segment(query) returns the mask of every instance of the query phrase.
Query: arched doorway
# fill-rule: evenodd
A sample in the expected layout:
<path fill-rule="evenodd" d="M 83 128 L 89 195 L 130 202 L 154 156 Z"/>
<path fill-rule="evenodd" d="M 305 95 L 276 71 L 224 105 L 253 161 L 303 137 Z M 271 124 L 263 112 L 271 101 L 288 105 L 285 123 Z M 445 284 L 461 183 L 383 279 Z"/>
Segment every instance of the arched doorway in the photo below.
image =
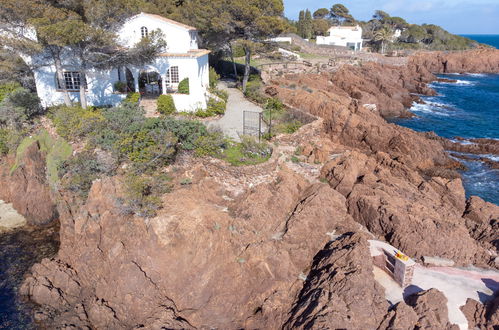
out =
<path fill-rule="evenodd" d="M 161 76 L 158 72 L 154 71 L 141 71 L 139 75 L 139 90 L 141 94 L 147 96 L 158 95 L 162 94 L 162 80 Z"/>

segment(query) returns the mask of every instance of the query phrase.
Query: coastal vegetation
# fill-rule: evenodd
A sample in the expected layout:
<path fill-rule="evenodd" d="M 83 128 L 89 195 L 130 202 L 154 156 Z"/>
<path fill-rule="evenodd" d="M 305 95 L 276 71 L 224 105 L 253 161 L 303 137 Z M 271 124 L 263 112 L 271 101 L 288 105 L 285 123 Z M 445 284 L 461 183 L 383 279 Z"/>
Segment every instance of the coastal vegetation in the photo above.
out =
<path fill-rule="evenodd" d="M 312 16 L 308 9 L 302 10 L 299 15 L 299 19 L 293 23 L 296 29 L 297 34 L 306 39 L 313 39 L 317 36 L 326 36 L 330 27 L 340 25 L 347 26 L 360 25 L 363 30 L 363 38 L 369 40 L 367 45 L 379 52 L 384 53 L 388 50 L 408 49 L 445 50 L 463 50 L 476 47 L 478 43 L 467 38 L 452 34 L 448 32 L 439 26 L 432 24 L 411 24 L 401 17 L 392 16 L 381 10 L 376 10 L 370 21 L 363 21 L 355 19 L 350 12 L 347 7 L 342 4 L 334 4 L 330 9 L 324 8 L 317 9 Z M 398 29 L 400 35 L 395 34 Z"/>

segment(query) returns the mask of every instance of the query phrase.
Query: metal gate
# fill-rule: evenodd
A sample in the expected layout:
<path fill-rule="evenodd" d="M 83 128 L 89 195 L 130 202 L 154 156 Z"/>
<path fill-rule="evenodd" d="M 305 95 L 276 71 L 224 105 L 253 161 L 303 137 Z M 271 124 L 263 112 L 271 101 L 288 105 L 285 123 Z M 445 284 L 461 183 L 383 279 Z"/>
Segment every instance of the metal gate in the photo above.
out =
<path fill-rule="evenodd" d="M 262 130 L 262 113 L 258 112 L 248 111 L 243 111 L 243 135 L 246 135 L 258 137 L 259 142 L 261 140 Z"/>

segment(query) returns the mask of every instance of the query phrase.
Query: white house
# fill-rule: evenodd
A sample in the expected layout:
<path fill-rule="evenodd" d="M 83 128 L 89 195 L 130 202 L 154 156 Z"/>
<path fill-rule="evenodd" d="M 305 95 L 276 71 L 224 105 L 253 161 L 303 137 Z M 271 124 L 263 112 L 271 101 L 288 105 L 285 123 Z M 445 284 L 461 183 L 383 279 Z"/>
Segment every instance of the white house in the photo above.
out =
<path fill-rule="evenodd" d="M 170 94 L 173 98 L 178 111 L 194 111 L 198 109 L 205 109 L 207 105 L 207 91 L 209 84 L 209 77 L 208 50 L 198 49 L 198 33 L 196 28 L 182 24 L 158 15 L 142 13 L 128 19 L 118 31 L 118 41 L 125 47 L 132 47 L 152 31 L 159 30 L 163 33 L 167 46 L 164 52 L 158 55 L 153 62 L 141 67 L 129 66 L 124 66 L 106 70 L 89 70 L 86 81 L 88 104 L 97 106 L 110 105 L 116 105 L 126 97 L 127 92 L 139 92 L 144 96 L 157 96 L 161 94 Z M 38 94 L 45 107 L 63 104 L 63 94 L 59 87 L 56 75 L 55 65 L 36 65 L 41 62 L 42 54 L 28 59 L 35 68 L 34 75 Z M 82 82 L 78 71 L 78 67 L 68 52 L 62 59 L 66 86 L 70 92 L 70 96 L 76 103 L 79 99 L 79 89 Z M 179 83 L 185 78 L 189 78 L 189 94 L 178 94 L 177 90 Z M 126 92 L 116 90 L 117 82 L 121 82 L 122 87 L 126 87 Z"/>
<path fill-rule="evenodd" d="M 329 34 L 328 36 L 317 36 L 316 43 L 324 45 L 331 45 L 347 47 L 353 50 L 358 51 L 362 50 L 363 41 L 362 36 L 362 28 L 359 26 L 333 26 L 328 30 Z"/>

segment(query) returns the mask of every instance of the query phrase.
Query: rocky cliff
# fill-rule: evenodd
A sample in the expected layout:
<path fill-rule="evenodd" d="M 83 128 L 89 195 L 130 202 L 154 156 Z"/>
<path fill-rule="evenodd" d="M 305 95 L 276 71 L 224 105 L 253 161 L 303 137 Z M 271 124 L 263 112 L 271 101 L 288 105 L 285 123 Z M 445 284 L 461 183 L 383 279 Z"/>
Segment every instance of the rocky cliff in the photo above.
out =
<path fill-rule="evenodd" d="M 40 149 L 40 145 L 36 142 L 27 147 L 25 151 L 16 159 L 12 156 L 4 160 L 0 167 L 0 199 L 6 202 L 11 203 L 18 212 L 25 217 L 28 223 L 34 225 L 47 225 L 57 218 L 56 206 L 47 180 L 46 171 L 46 156 Z"/>
<path fill-rule="evenodd" d="M 271 160 L 264 165 L 235 168 L 214 160 L 183 157 L 164 171 L 177 178 L 189 178 L 192 184 L 176 184 L 172 192 L 162 196 L 163 208 L 152 220 L 125 214 L 120 205 L 121 177 L 105 178 L 95 181 L 87 200 L 78 202 L 69 192 L 60 192 L 57 199 L 61 225 L 61 245 L 58 256 L 34 266 L 21 291 L 42 306 L 36 318 L 48 326 L 75 328 L 282 328 L 412 329 L 419 327 L 444 329 L 451 328 L 445 308 L 446 298 L 436 290 L 423 291 L 391 308 L 375 278 L 367 240 L 375 238 L 386 241 L 418 260 L 425 256 L 435 256 L 454 260 L 456 264 L 498 268 L 497 206 L 476 198 L 466 199 L 461 181 L 455 169 L 461 165 L 449 157 L 438 140 L 386 122 L 383 117 L 405 112 L 405 105 L 414 100 L 412 92 L 429 93 L 424 83 L 435 78 L 423 65 L 416 64 L 403 70 L 374 64 L 359 68 L 346 67 L 334 74 L 289 76 L 273 82 L 271 92 L 287 103 L 321 118 L 292 135 L 279 137 Z M 484 313 L 479 307 L 469 305 L 466 313 L 478 319 Z"/>

